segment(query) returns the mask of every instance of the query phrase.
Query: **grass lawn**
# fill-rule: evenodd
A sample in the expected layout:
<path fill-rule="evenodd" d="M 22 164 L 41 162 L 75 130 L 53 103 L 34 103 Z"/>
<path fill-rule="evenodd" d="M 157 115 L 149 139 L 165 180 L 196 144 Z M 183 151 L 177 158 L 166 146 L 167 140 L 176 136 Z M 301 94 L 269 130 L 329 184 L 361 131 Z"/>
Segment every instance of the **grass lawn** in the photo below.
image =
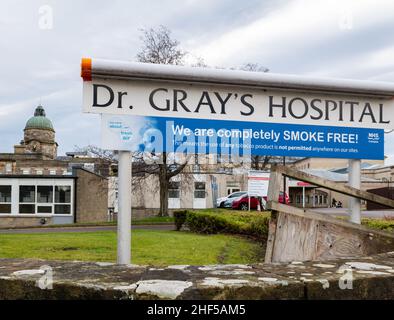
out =
<path fill-rule="evenodd" d="M 132 263 L 139 264 L 159 265 L 180 264 L 194 264 L 239 263 L 254 263 L 262 259 L 263 249 L 260 244 L 236 236 L 220 235 L 202 235 L 186 232 L 167 231 L 133 230 L 132 235 Z M 116 233 L 112 231 L 89 233 L 58 233 L 36 234 L 0 234 L 0 258 L 37 258 L 59 260 L 105 261 L 116 262 Z"/>

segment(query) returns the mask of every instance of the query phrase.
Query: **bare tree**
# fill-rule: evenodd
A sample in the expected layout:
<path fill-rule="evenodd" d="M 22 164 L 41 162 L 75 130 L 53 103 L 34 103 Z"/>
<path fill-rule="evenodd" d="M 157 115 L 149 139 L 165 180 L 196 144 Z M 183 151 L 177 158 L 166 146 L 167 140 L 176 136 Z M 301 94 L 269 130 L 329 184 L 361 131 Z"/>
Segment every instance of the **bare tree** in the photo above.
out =
<path fill-rule="evenodd" d="M 152 28 L 146 29 L 141 29 L 142 35 L 140 38 L 142 40 L 143 44 L 141 51 L 137 55 L 137 60 L 141 62 L 160 64 L 168 64 L 183 65 L 186 52 L 179 48 L 179 41 L 171 38 L 171 32 L 166 26 L 161 25 L 156 29 Z"/>
<path fill-rule="evenodd" d="M 252 63 L 248 62 L 248 63 L 243 64 L 240 69 L 245 71 L 260 72 L 269 72 L 269 69 L 257 63 Z"/>
<path fill-rule="evenodd" d="M 171 37 L 171 31 L 166 27 L 161 25 L 156 29 L 152 28 L 140 30 L 142 33 L 141 40 L 143 44 L 141 51 L 137 54 L 137 61 L 144 62 L 159 64 L 168 64 L 183 65 L 186 52 L 181 49 L 177 40 Z M 134 156 L 133 163 L 133 173 L 138 172 L 140 176 L 153 174 L 157 176 L 159 181 L 160 208 L 158 216 L 168 216 L 168 201 L 170 181 L 171 179 L 182 172 L 187 165 L 189 157 L 182 161 L 170 160 L 166 152 L 162 152 L 159 161 L 154 161 L 151 164 L 147 164 L 144 158 L 140 156 L 138 159 Z M 156 157 L 158 155 L 152 155 Z"/>
<path fill-rule="evenodd" d="M 118 159 L 117 155 L 114 151 L 110 150 L 105 150 L 101 148 L 94 145 L 89 145 L 84 147 L 74 146 L 75 151 L 87 153 L 85 154 L 90 157 L 95 158 L 101 159 L 107 162 L 113 163 L 117 163 Z"/>
<path fill-rule="evenodd" d="M 114 151 L 110 150 L 105 150 L 93 145 L 89 145 L 84 147 L 74 146 L 74 151 L 80 152 L 85 154 L 89 159 L 80 158 L 78 162 L 82 164 L 86 162 L 90 163 L 94 163 L 94 171 L 99 174 L 106 176 L 112 175 L 112 169 L 114 169 L 113 164 L 117 163 L 118 159 L 117 155 Z"/>

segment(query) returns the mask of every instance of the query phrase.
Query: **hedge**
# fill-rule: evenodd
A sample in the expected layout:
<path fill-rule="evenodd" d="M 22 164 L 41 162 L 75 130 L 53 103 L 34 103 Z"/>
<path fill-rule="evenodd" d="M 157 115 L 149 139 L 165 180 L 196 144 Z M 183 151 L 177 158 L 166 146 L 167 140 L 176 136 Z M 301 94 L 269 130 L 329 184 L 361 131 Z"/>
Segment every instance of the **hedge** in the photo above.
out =
<path fill-rule="evenodd" d="M 185 225 L 191 232 L 210 234 L 220 233 L 239 234 L 249 236 L 263 241 L 266 240 L 268 233 L 268 225 L 270 214 L 269 212 L 258 212 L 254 211 L 250 212 L 226 210 L 227 209 L 207 209 L 203 210 L 178 210 L 174 212 L 174 222 L 177 230 L 180 230 Z M 362 218 L 362 224 L 370 228 L 394 232 L 394 219 L 382 219 Z M 343 216 L 339 218 L 345 219 Z"/>
<path fill-rule="evenodd" d="M 178 211 L 174 211 L 173 216 L 174 214 L 174 221 L 176 230 L 179 231 L 182 227 L 185 222 L 186 218 L 186 215 L 187 211 L 185 210 L 176 210 Z"/>
<path fill-rule="evenodd" d="M 266 240 L 268 233 L 268 229 L 269 213 L 265 212 L 241 212 L 237 211 L 210 209 L 212 210 L 202 210 L 198 211 L 190 210 L 183 210 L 175 211 L 174 214 L 176 229 L 180 230 L 183 225 L 189 228 L 191 232 L 210 234 L 222 233 L 246 235 L 261 240 Z"/>

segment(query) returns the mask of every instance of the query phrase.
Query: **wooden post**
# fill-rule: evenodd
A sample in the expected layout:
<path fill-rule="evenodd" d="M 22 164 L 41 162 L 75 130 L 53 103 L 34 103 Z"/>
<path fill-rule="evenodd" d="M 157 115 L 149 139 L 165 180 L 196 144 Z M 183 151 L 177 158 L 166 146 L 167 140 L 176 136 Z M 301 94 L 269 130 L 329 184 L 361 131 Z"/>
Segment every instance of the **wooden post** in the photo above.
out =
<path fill-rule="evenodd" d="M 281 176 L 282 178 L 282 174 L 277 168 L 275 165 L 271 167 L 271 171 L 269 180 L 269 184 L 267 198 L 267 207 L 270 209 L 269 205 L 270 201 L 278 201 L 280 194 L 281 185 L 282 181 Z"/>
<path fill-rule="evenodd" d="M 277 218 L 278 212 L 272 209 L 271 214 L 270 219 L 269 219 L 268 234 L 266 245 L 265 259 L 265 263 L 271 263 L 272 261 L 272 257 L 274 250 L 277 222 Z"/>
<path fill-rule="evenodd" d="M 282 180 L 282 175 L 275 164 L 271 167 L 271 171 L 270 175 L 267 198 L 267 209 L 271 209 L 271 203 L 279 200 L 280 191 Z M 272 254 L 273 254 L 276 231 L 277 217 L 277 213 L 275 210 L 271 210 L 271 216 L 269 222 L 269 229 L 266 248 L 265 261 L 266 263 L 270 263 L 272 260 Z"/>

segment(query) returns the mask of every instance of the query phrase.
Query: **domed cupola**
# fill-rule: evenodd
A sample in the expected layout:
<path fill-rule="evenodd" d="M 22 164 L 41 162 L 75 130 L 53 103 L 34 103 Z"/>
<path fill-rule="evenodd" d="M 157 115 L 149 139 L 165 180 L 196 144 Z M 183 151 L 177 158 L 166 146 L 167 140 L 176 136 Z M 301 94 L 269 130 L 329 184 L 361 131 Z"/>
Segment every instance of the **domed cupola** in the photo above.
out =
<path fill-rule="evenodd" d="M 44 108 L 40 105 L 35 109 L 34 116 L 29 119 L 26 124 L 25 129 L 39 129 L 50 130 L 54 131 L 54 129 L 51 120 L 49 120 L 46 116 L 46 114 Z"/>
<path fill-rule="evenodd" d="M 55 131 L 53 127 L 52 122 L 46 116 L 44 108 L 40 105 L 35 108 L 34 116 L 29 119 L 26 124 L 24 130 L 24 140 L 25 152 L 36 153 L 41 153 L 44 159 L 55 159 L 57 154 L 57 144 L 55 141 Z"/>

